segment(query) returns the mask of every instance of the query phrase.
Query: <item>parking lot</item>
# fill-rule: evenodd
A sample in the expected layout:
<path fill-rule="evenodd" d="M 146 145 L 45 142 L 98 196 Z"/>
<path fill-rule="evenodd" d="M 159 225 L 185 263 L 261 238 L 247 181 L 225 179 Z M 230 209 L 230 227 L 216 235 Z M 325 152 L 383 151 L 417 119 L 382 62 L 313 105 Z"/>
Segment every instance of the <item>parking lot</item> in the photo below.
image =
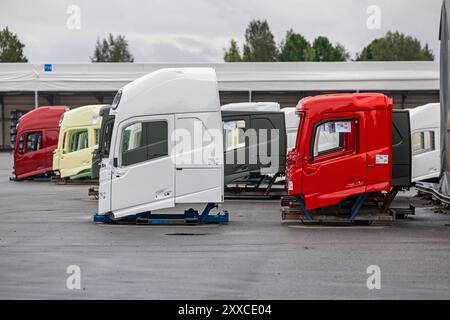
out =
<path fill-rule="evenodd" d="M 217 299 L 346 299 L 401 298 L 450 299 L 450 216 L 436 212 L 435 208 L 422 200 L 414 200 L 419 206 L 414 217 L 388 225 L 330 227 L 280 223 L 280 201 L 238 200 L 226 201 L 222 208 L 229 210 L 231 222 L 223 226 L 118 226 L 95 224 L 92 219 L 97 203 L 87 195 L 88 186 L 56 185 L 50 182 L 9 182 L 12 160 L 8 153 L 0 153 L 0 299 L 21 298 L 82 298 Z M 77 264 L 81 270 L 81 290 L 69 290 L 66 286 L 66 267 Z M 366 272 L 369 265 L 378 265 L 381 270 L 381 290 L 369 290 L 365 284 L 369 276 Z M 184 208 L 176 208 L 172 212 L 180 211 Z"/>

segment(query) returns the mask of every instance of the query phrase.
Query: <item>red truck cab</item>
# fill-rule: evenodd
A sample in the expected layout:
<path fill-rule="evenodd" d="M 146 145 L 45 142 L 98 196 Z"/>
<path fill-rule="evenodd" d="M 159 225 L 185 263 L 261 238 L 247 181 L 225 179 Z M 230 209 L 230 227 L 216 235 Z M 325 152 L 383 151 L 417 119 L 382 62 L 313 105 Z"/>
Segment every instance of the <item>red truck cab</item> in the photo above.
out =
<path fill-rule="evenodd" d="M 59 124 L 61 117 L 69 108 L 65 106 L 53 106 L 51 107 L 40 107 L 29 112 L 20 118 L 17 127 L 17 133 L 14 151 L 14 160 L 13 175 L 16 180 L 20 180 L 52 172 L 53 152 L 57 146 L 59 133 Z"/>
<path fill-rule="evenodd" d="M 304 203 L 306 210 L 310 210 L 337 205 L 343 200 L 352 196 L 391 190 L 392 172 L 392 108 L 392 99 L 382 94 L 370 93 L 359 93 L 355 94 L 341 94 L 323 95 L 304 98 L 297 105 L 296 113 L 300 117 L 300 121 L 295 148 L 288 153 L 286 168 L 286 181 L 288 193 L 299 197 Z"/>

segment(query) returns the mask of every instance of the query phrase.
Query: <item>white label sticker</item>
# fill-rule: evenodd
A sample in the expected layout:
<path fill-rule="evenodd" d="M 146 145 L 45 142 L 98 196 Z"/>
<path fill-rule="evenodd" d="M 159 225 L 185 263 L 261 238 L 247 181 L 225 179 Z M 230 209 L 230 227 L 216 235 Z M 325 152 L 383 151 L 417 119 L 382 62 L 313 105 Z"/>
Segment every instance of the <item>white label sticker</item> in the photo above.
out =
<path fill-rule="evenodd" d="M 376 164 L 388 164 L 388 155 L 376 155 Z"/>
<path fill-rule="evenodd" d="M 340 122 L 336 122 L 335 125 L 335 131 L 338 133 L 350 133 L 351 131 L 351 121 L 344 121 Z"/>

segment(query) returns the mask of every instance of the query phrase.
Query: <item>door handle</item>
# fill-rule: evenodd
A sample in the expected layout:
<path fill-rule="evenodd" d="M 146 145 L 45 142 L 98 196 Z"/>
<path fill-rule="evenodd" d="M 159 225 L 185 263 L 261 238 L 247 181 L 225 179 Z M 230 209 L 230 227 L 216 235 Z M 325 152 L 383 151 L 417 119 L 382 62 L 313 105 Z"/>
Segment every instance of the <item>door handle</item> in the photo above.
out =
<path fill-rule="evenodd" d="M 375 164 L 368 164 L 369 169 L 370 168 L 374 168 L 375 166 Z"/>
<path fill-rule="evenodd" d="M 318 168 L 319 167 L 305 167 L 304 172 L 309 175 L 309 174 L 313 174 L 313 173 L 317 172 Z"/>
<path fill-rule="evenodd" d="M 116 178 L 120 178 L 121 177 L 124 175 L 125 175 L 126 171 L 123 171 L 115 170 L 114 173 L 113 173 Z"/>

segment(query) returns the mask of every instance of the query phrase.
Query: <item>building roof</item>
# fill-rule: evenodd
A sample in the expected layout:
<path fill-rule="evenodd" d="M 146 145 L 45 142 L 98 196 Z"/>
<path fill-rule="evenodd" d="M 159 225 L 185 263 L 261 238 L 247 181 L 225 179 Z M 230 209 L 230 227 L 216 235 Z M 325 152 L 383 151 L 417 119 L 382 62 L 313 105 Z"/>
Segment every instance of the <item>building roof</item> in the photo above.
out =
<path fill-rule="evenodd" d="M 103 63 L 57 64 L 0 63 L 0 92 L 38 91 L 61 92 L 93 92 L 116 91 L 128 83 L 151 72 L 164 68 L 199 67 L 215 68 L 217 74 L 219 90 L 224 91 L 309 91 L 348 90 L 352 91 L 399 90 L 439 90 L 439 62 L 285 62 L 281 63 L 207 63 L 165 64 L 137 63 Z"/>

